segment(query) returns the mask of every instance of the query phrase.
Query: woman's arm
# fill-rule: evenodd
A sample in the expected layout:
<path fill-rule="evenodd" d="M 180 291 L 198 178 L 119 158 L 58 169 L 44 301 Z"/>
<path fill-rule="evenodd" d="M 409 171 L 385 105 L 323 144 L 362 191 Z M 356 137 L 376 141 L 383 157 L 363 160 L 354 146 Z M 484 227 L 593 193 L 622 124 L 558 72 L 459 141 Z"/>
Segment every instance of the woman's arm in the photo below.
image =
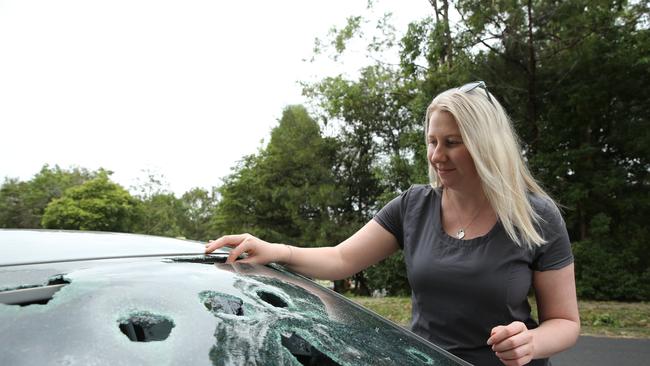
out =
<path fill-rule="evenodd" d="M 535 358 L 548 357 L 569 348 L 575 344 L 578 338 L 580 330 L 580 323 L 576 292 L 574 270 L 574 263 L 561 269 L 538 272 L 534 272 L 533 281 L 536 295 L 540 326 L 532 331 L 536 333 Z"/>
<path fill-rule="evenodd" d="M 371 220 L 366 225 L 353 235 L 335 247 L 305 248 L 290 246 L 283 244 L 272 244 L 248 234 L 224 236 L 206 244 L 206 254 L 225 246 L 233 247 L 226 263 L 233 263 L 240 254 L 247 253 L 247 257 L 238 261 L 244 263 L 254 263 L 265 264 L 271 262 L 283 262 L 291 269 L 306 276 L 329 280 L 336 280 L 348 277 L 389 256 L 399 249 L 398 243 L 395 237 L 375 221 Z"/>
<path fill-rule="evenodd" d="M 574 273 L 574 265 L 571 264 L 561 269 L 544 271 L 535 271 L 533 275 L 533 285 L 535 289 L 540 326 L 529 331 L 522 322 L 514 322 L 506 326 L 499 326 L 494 328 L 488 342 L 501 360 L 506 365 L 524 365 L 532 359 L 549 357 L 571 347 L 576 343 L 580 329 L 580 323 L 576 293 Z"/>

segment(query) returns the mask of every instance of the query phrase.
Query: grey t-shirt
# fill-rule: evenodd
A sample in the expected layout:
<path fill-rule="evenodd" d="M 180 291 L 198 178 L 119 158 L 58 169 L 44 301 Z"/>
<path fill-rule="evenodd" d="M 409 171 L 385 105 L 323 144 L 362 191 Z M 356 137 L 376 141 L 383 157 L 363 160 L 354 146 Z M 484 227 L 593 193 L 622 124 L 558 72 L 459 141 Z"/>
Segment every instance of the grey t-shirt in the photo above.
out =
<path fill-rule="evenodd" d="M 533 271 L 543 271 L 563 268 L 574 261 L 564 221 L 554 204 L 533 195 L 529 195 L 532 206 L 542 219 L 539 231 L 547 243 L 533 250 L 517 246 L 508 236 L 499 221 L 485 236 L 461 241 L 444 233 L 441 222 L 441 190 L 433 188 L 429 185 L 415 185 L 386 205 L 374 218 L 381 225 L 395 236 L 403 250 L 409 282 L 412 288 L 412 330 L 418 334 L 469 362 L 479 365 L 502 365 L 486 342 L 492 328 L 498 325 L 507 325 L 514 321 L 523 321 L 530 329 L 538 326 L 531 316 L 527 295 L 531 286 Z M 533 361 L 531 365 L 549 365 L 547 359 Z"/>

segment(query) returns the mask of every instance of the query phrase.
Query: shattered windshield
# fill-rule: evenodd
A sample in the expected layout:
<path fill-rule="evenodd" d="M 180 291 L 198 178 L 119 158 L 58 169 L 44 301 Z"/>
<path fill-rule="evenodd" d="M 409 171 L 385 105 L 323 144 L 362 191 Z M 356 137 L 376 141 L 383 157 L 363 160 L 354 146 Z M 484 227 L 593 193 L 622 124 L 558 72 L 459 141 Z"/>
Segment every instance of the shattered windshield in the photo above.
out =
<path fill-rule="evenodd" d="M 0 303 L 0 336 L 4 364 L 126 364 L 269 365 L 456 365 L 462 363 L 429 344 L 312 282 L 285 271 L 263 266 L 223 264 L 223 258 L 208 257 L 170 258 L 108 260 L 8 267 L 0 267 Z"/>

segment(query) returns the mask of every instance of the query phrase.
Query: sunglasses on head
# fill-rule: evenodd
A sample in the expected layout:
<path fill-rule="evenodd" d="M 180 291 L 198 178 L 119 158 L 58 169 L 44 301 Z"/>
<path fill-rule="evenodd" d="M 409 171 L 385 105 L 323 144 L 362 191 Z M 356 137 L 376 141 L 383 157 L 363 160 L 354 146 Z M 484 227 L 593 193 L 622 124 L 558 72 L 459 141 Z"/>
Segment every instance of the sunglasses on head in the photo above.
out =
<path fill-rule="evenodd" d="M 473 81 L 475 82 L 468 83 L 459 87 L 458 90 L 464 93 L 468 93 L 477 88 L 480 88 L 484 90 L 487 98 L 490 103 L 494 105 L 493 101 L 492 101 L 486 85 L 484 81 Z"/>

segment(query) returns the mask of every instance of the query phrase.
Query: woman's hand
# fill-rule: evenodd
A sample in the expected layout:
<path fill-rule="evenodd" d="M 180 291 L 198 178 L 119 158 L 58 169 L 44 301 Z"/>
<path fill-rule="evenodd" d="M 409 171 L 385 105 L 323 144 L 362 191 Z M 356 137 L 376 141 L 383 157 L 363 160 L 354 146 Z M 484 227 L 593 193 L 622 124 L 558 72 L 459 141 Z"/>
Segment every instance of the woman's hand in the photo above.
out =
<path fill-rule="evenodd" d="M 511 366 L 518 366 L 527 364 L 533 359 L 534 349 L 534 345 L 533 341 L 534 335 L 522 322 L 516 321 L 506 326 L 497 326 L 492 329 L 490 338 L 486 341 L 488 345 L 492 345 L 492 349 L 504 365 Z"/>
<path fill-rule="evenodd" d="M 245 253 L 248 255 L 243 259 L 239 260 L 240 263 L 265 264 L 272 262 L 287 262 L 287 259 L 290 259 L 292 252 L 289 246 L 281 244 L 272 244 L 262 240 L 249 234 L 241 234 L 239 235 L 227 235 L 215 240 L 210 241 L 206 244 L 205 253 L 210 253 L 225 246 L 233 248 L 228 257 L 226 263 L 233 263 L 241 254 Z"/>

